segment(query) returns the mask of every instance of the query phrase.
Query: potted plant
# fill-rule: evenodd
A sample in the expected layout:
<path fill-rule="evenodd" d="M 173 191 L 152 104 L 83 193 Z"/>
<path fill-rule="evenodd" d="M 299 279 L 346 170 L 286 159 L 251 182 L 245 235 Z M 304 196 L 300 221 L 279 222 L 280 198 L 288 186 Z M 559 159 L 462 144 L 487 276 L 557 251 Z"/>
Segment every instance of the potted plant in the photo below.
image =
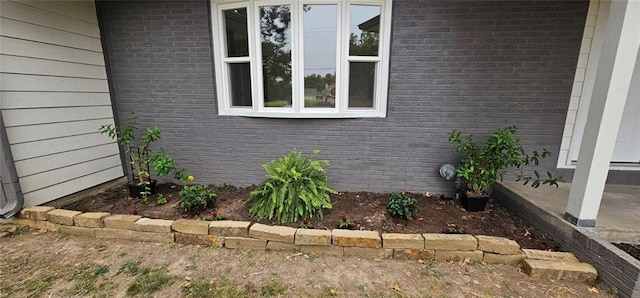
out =
<path fill-rule="evenodd" d="M 449 134 L 449 141 L 457 146 L 457 151 L 461 154 L 456 174 L 460 181 L 459 188 L 462 205 L 469 211 L 483 211 L 489 198 L 489 192 L 496 179 L 502 181 L 508 168 L 519 168 L 530 165 L 539 165 L 539 160 L 552 155 L 549 151 L 543 148 L 541 153 L 537 151 L 527 154 L 519 139 L 515 137 L 517 130 L 516 126 L 509 126 L 490 134 L 482 147 L 475 142 L 472 135 L 463 136 L 461 131 L 455 130 Z M 545 178 L 541 178 L 540 173 L 536 170 L 533 177 L 522 172 L 516 173 L 517 181 L 522 181 L 526 186 L 530 181 L 532 187 L 537 188 L 541 183 L 558 186 L 558 182 L 562 182 L 562 177 L 554 177 L 548 170 Z"/>
<path fill-rule="evenodd" d="M 132 114 L 126 123 L 120 128 L 110 125 L 102 125 L 99 130 L 102 134 L 106 134 L 124 148 L 125 152 L 129 155 L 132 172 L 132 179 L 128 186 L 130 195 L 137 198 L 142 198 L 146 201 L 147 197 L 155 194 L 155 186 L 157 181 L 150 178 L 150 169 L 152 166 L 157 176 L 164 176 L 177 169 L 172 157 L 165 152 L 162 148 L 156 151 L 150 147 L 151 144 L 161 138 L 162 129 L 158 126 L 147 128 L 144 133 L 138 147 L 133 146 L 134 135 L 137 129 L 137 123 L 135 114 Z"/>

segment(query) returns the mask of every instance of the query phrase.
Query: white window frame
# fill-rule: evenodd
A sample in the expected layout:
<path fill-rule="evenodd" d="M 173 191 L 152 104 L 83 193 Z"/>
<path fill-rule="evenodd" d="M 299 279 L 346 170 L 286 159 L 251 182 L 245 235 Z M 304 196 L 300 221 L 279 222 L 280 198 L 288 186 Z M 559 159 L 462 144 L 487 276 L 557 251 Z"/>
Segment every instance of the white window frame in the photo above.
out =
<path fill-rule="evenodd" d="M 392 0 L 246 0 L 242 1 L 232 0 L 211 0 L 211 10 L 215 73 L 219 115 L 282 118 L 347 118 L 386 117 L 388 90 Z M 304 108 L 304 58 L 302 54 L 304 41 L 302 32 L 303 26 L 303 4 L 330 5 L 337 5 L 337 24 L 338 28 L 336 62 L 336 102 L 334 108 Z M 259 41 L 260 29 L 256 14 L 258 7 L 266 5 L 291 5 L 292 88 L 292 108 L 265 107 L 262 93 L 262 56 Z M 378 56 L 349 56 L 348 40 L 350 35 L 349 10 L 351 4 L 360 5 L 373 5 L 381 7 Z M 348 94 L 349 62 L 376 62 L 373 108 L 348 108 Z M 223 11 L 235 8 L 246 8 L 248 21 L 249 57 L 226 57 L 226 29 L 224 25 Z M 233 62 L 249 62 L 251 71 L 251 85 L 252 107 L 231 106 L 229 69 L 228 64 Z"/>

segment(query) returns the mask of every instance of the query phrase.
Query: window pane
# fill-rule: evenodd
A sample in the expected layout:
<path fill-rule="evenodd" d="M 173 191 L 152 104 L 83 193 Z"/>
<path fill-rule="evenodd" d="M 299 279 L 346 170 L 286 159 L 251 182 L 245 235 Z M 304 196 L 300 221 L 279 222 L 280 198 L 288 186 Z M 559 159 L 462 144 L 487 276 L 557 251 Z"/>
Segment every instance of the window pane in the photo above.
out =
<path fill-rule="evenodd" d="M 249 56 L 248 43 L 247 18 L 247 8 L 237 8 L 239 9 L 225 10 L 224 13 L 225 25 L 226 29 L 227 53 L 228 57 L 244 57 Z"/>
<path fill-rule="evenodd" d="M 378 56 L 381 6 L 361 5 L 350 5 L 350 22 L 349 55 L 354 56 Z"/>
<path fill-rule="evenodd" d="M 327 107 L 331 108 L 335 107 L 335 88 L 337 44 L 337 5 L 304 5 L 303 27 L 304 51 L 304 97 L 305 107 Z"/>
<path fill-rule="evenodd" d="M 276 5 L 274 6 L 264 6 L 260 7 L 260 18 L 261 40 L 264 95 L 264 105 L 267 107 L 290 107 L 292 102 L 291 61 L 291 48 L 290 5 Z"/>
<path fill-rule="evenodd" d="M 232 106 L 252 106 L 251 87 L 250 67 L 250 63 L 233 63 L 229 64 L 229 73 L 230 89 L 231 102 Z"/>
<path fill-rule="evenodd" d="M 350 62 L 349 81 L 349 107 L 374 107 L 374 96 L 375 78 L 376 62 Z"/>

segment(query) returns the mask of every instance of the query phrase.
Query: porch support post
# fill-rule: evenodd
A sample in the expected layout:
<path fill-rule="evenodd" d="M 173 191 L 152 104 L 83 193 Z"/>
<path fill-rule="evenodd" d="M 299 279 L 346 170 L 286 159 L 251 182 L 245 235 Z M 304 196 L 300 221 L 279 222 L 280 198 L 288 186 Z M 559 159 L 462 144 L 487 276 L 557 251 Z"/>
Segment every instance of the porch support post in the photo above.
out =
<path fill-rule="evenodd" d="M 629 90 L 634 69 L 639 52 L 640 42 L 640 0 L 619 0 L 611 2 L 609 16 L 604 33 L 605 37 L 602 46 L 602 50 L 595 77 L 593 92 L 588 112 L 585 130 L 581 143 L 577 164 L 572 183 L 564 219 L 575 225 L 585 227 L 594 227 L 609 170 L 610 163 Z"/>

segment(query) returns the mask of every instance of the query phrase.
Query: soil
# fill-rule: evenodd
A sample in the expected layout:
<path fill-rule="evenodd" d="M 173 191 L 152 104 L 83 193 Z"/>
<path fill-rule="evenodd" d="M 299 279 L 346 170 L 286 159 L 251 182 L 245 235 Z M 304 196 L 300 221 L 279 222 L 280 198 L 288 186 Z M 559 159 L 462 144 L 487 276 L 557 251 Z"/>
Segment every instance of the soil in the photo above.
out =
<path fill-rule="evenodd" d="M 617 247 L 635 258 L 640 261 L 640 245 L 634 245 L 623 243 L 613 243 L 613 245 Z"/>
<path fill-rule="evenodd" d="M 386 206 L 390 193 L 354 192 L 340 192 L 330 197 L 334 208 L 325 211 L 323 219 L 313 218 L 310 223 L 314 229 L 334 229 L 338 227 L 343 215 L 354 224 L 349 228 L 398 233 L 442 233 L 448 230 L 450 225 L 456 225 L 467 234 L 497 236 L 515 240 L 523 248 L 550 250 L 556 250 L 560 247 L 547 235 L 535 229 L 492 199 L 488 203 L 486 210 L 482 212 L 468 212 L 462 208 L 457 200 L 436 195 L 428 197 L 424 194 L 406 193 L 417 200 L 420 211 L 415 219 L 407 221 L 394 219 L 386 213 Z M 223 219 L 258 222 L 268 224 L 277 224 L 266 220 L 259 221 L 251 217 L 245 202 L 254 186 L 231 189 L 217 189 L 218 198 L 214 207 L 196 214 L 188 214 L 178 206 L 180 185 L 172 184 L 158 184 L 156 194 L 163 194 L 168 199 L 166 204 L 158 205 L 154 196 L 145 203 L 140 199 L 131 198 L 125 186 L 109 190 L 62 207 L 66 209 L 81 211 L 109 212 L 113 214 L 126 214 L 137 213 L 146 217 L 165 219 L 191 218 L 210 219 L 213 210 Z M 301 222 L 287 225 L 300 228 Z"/>
<path fill-rule="evenodd" d="M 508 265 L 489 265 L 475 262 L 423 262 L 396 260 L 375 260 L 350 257 L 319 256 L 274 251 L 229 249 L 182 245 L 178 244 L 134 242 L 122 240 L 105 240 L 25 229 L 21 229 L 16 233 L 0 240 L 0 297 L 169 297 L 439 297 L 615 297 L 615 291 L 600 285 L 590 285 L 585 283 L 531 278 L 518 268 Z"/>

